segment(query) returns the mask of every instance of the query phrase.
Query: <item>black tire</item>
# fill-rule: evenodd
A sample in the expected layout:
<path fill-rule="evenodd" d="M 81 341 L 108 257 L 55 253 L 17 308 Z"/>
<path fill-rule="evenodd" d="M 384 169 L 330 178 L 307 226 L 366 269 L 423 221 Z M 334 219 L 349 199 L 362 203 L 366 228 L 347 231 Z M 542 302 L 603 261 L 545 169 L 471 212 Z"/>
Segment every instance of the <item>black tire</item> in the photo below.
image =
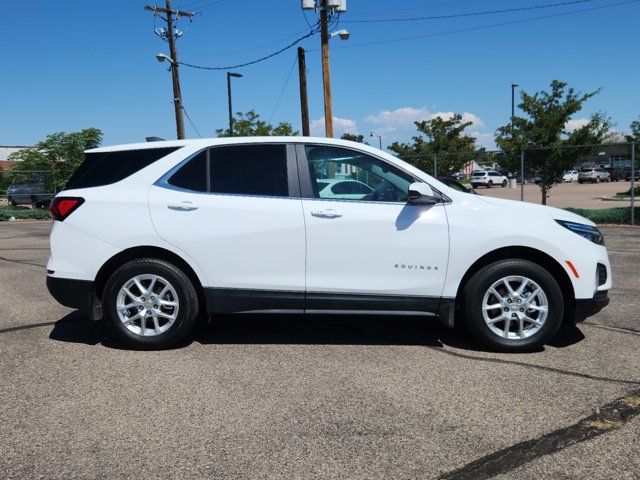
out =
<path fill-rule="evenodd" d="M 507 180 L 503 180 L 502 184 L 501 185 L 502 188 L 505 188 L 507 185 Z"/>
<path fill-rule="evenodd" d="M 128 346 L 140 349 L 161 349 L 170 347 L 181 341 L 190 333 L 196 322 L 199 310 L 198 296 L 192 283 L 184 272 L 172 264 L 163 260 L 151 258 L 143 258 L 126 263 L 115 271 L 107 282 L 103 296 L 103 306 L 104 318 L 109 330 L 117 340 Z M 116 307 L 118 293 L 128 280 L 136 276 L 137 275 L 151 274 L 160 276 L 170 282 L 177 294 L 179 305 L 177 317 L 169 329 L 154 336 L 144 336 L 138 335 L 129 330 L 119 319 Z"/>
<path fill-rule="evenodd" d="M 17 204 L 13 197 L 9 197 L 8 200 L 9 205 L 16 208 Z"/>
<path fill-rule="evenodd" d="M 556 335 L 562 321 L 564 306 L 564 299 L 558 284 L 550 273 L 539 265 L 529 261 L 518 259 L 506 259 L 491 264 L 481 269 L 469 280 L 464 289 L 462 302 L 464 314 L 464 320 L 468 331 L 481 343 L 493 350 L 505 352 L 525 352 L 537 350 Z M 501 279 L 511 275 L 518 275 L 526 277 L 537 283 L 542 289 L 547 297 L 548 303 L 548 315 L 542 326 L 535 334 L 523 339 L 508 339 L 499 336 L 491 330 L 483 318 L 482 309 L 482 304 L 485 293 L 493 284 Z"/>
<path fill-rule="evenodd" d="M 492 188 L 493 184 L 493 181 L 490 180 L 487 185 L 487 188 Z"/>

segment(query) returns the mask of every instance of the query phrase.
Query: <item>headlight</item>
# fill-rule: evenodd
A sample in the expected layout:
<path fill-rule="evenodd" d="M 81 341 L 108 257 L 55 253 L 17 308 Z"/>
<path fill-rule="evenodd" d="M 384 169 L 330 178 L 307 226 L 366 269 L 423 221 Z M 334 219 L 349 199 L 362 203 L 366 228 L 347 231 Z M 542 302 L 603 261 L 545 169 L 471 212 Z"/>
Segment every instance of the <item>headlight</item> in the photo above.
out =
<path fill-rule="evenodd" d="M 593 226 L 583 224 L 560 220 L 555 220 L 558 224 L 587 239 L 598 245 L 604 245 L 604 238 L 602 234 L 599 229 Z"/>

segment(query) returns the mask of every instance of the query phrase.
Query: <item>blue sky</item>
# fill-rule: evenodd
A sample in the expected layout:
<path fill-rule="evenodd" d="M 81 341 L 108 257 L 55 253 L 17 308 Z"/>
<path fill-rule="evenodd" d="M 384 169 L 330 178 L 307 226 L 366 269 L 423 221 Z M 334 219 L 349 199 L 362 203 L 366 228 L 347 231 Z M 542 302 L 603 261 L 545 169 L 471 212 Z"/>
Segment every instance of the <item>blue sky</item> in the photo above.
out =
<path fill-rule="evenodd" d="M 580 4 L 521 12 L 416 22 L 380 23 L 347 23 L 352 20 L 443 15 L 557 3 L 561 0 L 349 0 L 340 28 L 348 28 L 352 38 L 345 43 L 333 38 L 331 56 L 336 133 L 346 130 L 368 135 L 372 129 L 384 136 L 384 143 L 408 139 L 414 131 L 413 121 L 448 112 L 461 112 L 476 123 L 469 129 L 483 145 L 491 146 L 494 129 L 508 121 L 510 106 L 510 83 L 517 83 L 530 93 L 546 87 L 554 79 L 565 81 L 583 91 L 604 88 L 575 119 L 575 125 L 595 111 L 606 111 L 624 133 L 640 113 L 639 64 L 637 54 L 640 2 L 531 21 L 522 20 L 613 4 L 623 0 L 594 0 Z M 165 43 L 155 36 L 153 15 L 143 10 L 143 0 L 82 1 L 4 0 L 3 40 L 0 49 L 3 66 L 0 76 L 0 145 L 30 145 L 52 132 L 95 127 L 104 130 L 104 144 L 141 141 L 150 134 L 175 139 L 170 73 L 154 59 L 158 52 L 169 52 Z M 216 66 L 242 63 L 275 51 L 308 30 L 298 0 L 176 0 L 173 5 L 198 12 L 192 23 L 182 20 L 178 27 L 186 33 L 178 42 L 180 61 L 201 65 Z M 291 121 L 298 129 L 300 125 L 297 69 L 293 69 L 295 48 L 277 57 L 251 67 L 237 69 L 246 77 L 234 80 L 234 110 L 254 109 L 267 119 Z M 202 136 L 213 136 L 215 129 L 227 125 L 225 73 L 181 68 L 184 105 Z M 322 101 L 319 38 L 315 36 L 301 43 L 307 50 L 310 108 L 314 134 L 322 134 Z M 187 137 L 199 136 L 187 122 Z M 313 23 L 316 15 L 312 12 L 306 15 Z"/>

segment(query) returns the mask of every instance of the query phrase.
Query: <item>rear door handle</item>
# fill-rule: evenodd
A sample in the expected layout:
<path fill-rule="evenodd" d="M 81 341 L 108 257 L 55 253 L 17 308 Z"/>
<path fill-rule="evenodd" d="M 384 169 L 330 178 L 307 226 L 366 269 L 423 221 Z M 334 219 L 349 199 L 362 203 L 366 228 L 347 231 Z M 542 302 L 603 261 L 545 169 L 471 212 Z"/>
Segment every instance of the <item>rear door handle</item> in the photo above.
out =
<path fill-rule="evenodd" d="M 167 206 L 169 209 L 179 211 L 190 211 L 195 210 L 199 208 L 198 205 L 190 201 L 182 201 L 184 202 L 169 203 Z"/>
<path fill-rule="evenodd" d="M 342 217 L 342 214 L 337 211 L 333 209 L 325 209 L 327 210 L 316 211 L 312 211 L 311 214 L 312 216 L 322 218 L 337 218 Z"/>

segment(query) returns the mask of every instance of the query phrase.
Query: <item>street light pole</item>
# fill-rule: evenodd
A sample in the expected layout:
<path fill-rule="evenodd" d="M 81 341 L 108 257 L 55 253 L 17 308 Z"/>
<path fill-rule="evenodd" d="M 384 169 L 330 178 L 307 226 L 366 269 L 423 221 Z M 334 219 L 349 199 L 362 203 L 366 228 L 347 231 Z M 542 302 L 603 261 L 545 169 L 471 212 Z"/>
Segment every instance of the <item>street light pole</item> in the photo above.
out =
<path fill-rule="evenodd" d="M 517 84 L 512 84 L 511 87 L 511 123 L 513 128 L 513 122 L 515 115 L 515 89 L 520 86 Z"/>
<path fill-rule="evenodd" d="M 379 141 L 379 147 L 381 151 L 382 149 L 382 136 L 377 134 L 376 133 L 372 131 L 370 134 L 370 137 L 377 137 Z"/>
<path fill-rule="evenodd" d="M 227 79 L 228 101 L 229 128 L 229 136 L 234 136 L 233 126 L 234 122 L 233 115 L 232 99 L 231 84 L 231 77 L 240 78 L 243 76 L 242 74 L 230 72 L 227 72 Z"/>

